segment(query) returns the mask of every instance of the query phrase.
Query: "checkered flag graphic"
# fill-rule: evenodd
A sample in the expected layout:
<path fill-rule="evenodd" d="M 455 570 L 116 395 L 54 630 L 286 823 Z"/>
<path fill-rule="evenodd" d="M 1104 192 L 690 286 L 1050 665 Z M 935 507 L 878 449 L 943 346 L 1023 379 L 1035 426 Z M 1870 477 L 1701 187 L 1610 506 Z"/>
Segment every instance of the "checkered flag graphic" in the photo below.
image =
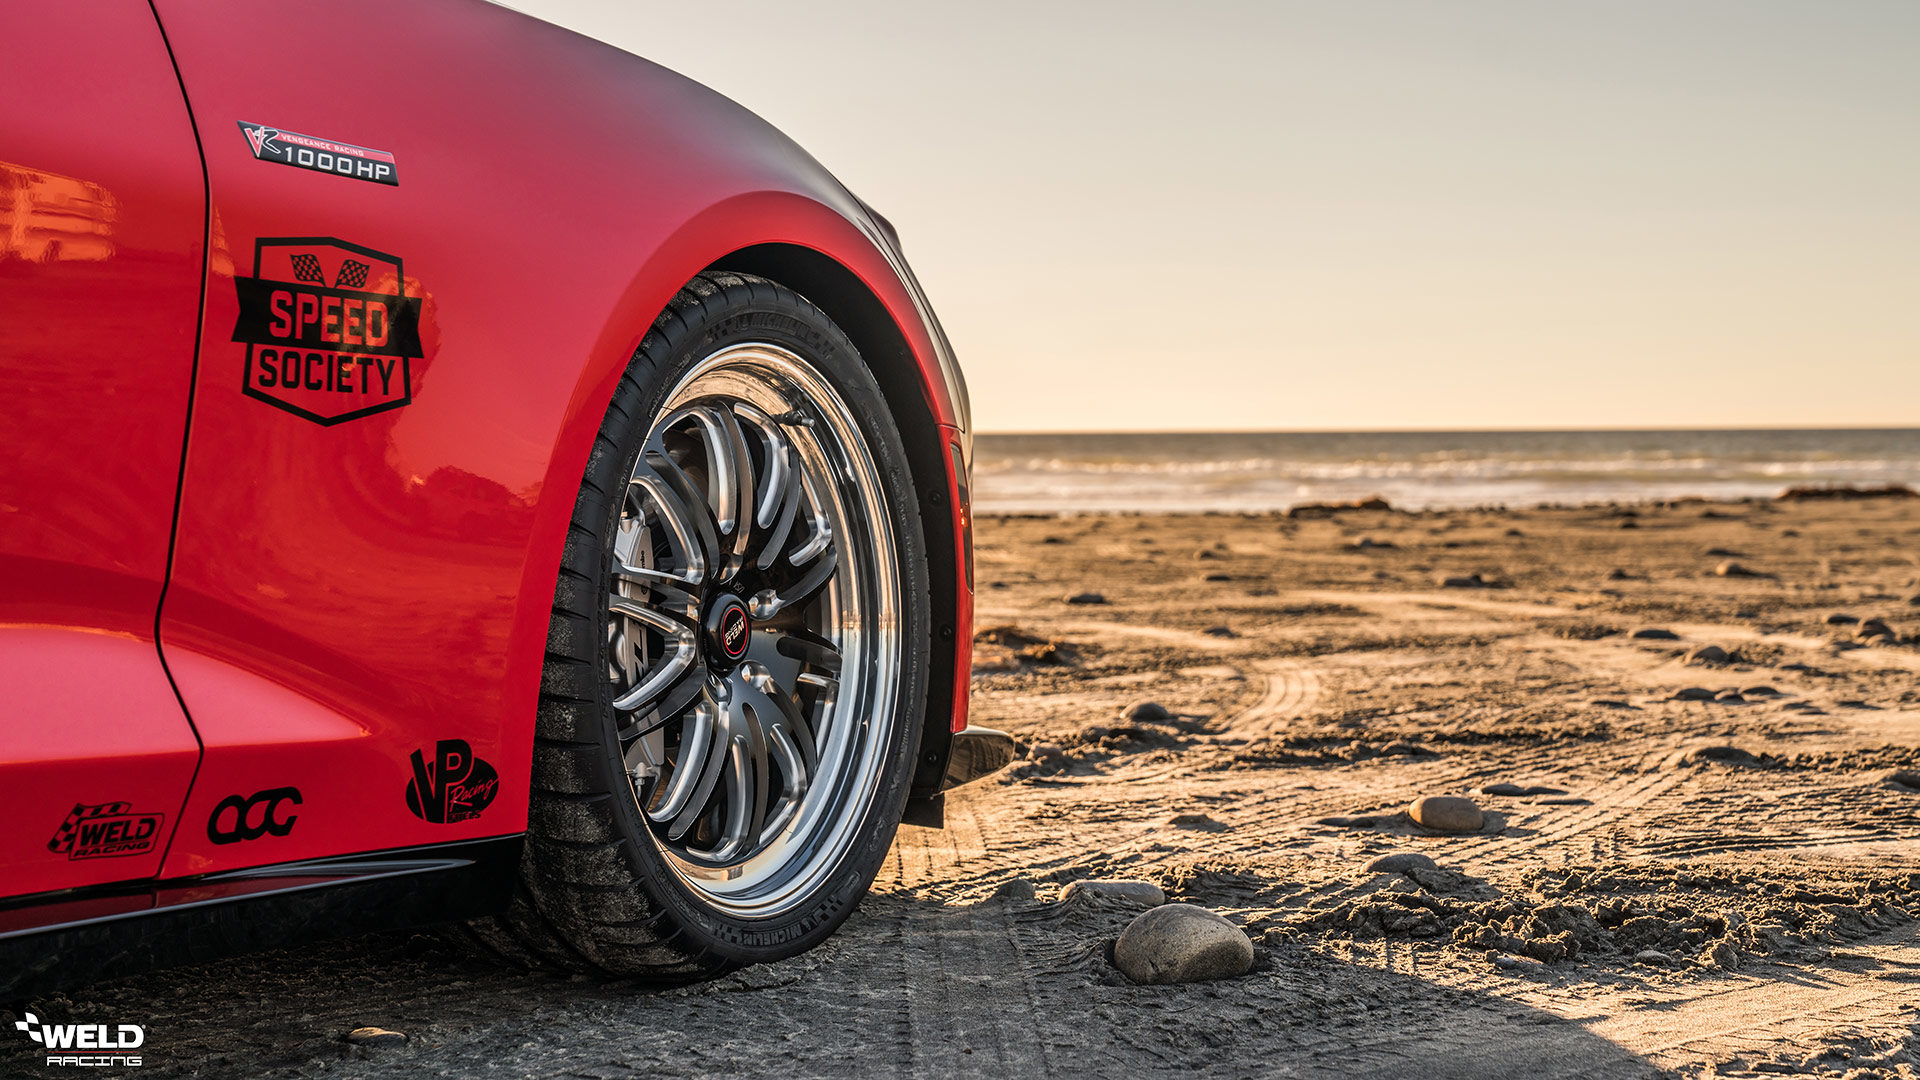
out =
<path fill-rule="evenodd" d="M 131 802 L 115 802 L 95 805 L 76 804 L 47 845 L 49 851 L 57 853 L 71 851 L 82 822 L 99 816 L 125 814 L 131 810 Z"/>
<path fill-rule="evenodd" d="M 291 262 L 294 275 L 297 280 L 325 285 L 325 279 L 318 260 L 314 255 L 305 253 L 291 255 Z"/>
<path fill-rule="evenodd" d="M 364 287 L 369 269 L 368 265 L 348 258 L 342 264 L 335 283 L 336 287 L 351 288 L 359 288 Z"/>

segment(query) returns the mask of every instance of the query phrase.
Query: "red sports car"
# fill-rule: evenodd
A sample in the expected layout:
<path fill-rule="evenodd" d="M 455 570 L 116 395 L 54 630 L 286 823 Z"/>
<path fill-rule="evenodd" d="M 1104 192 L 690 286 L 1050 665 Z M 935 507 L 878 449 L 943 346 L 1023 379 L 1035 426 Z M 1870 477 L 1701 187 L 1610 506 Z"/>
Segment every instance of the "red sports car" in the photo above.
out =
<path fill-rule="evenodd" d="M 971 611 L 967 396 L 949 347 L 889 225 L 788 139 L 733 102 L 634 56 L 478 0 L 152 3 L 0 5 L 0 690 L 0 992 L 14 993 L 319 936 L 460 919 L 502 954 L 576 969 L 685 979 L 798 953 L 832 933 L 869 886 L 900 822 L 939 823 L 941 791 L 1006 763 L 1010 740 L 966 725 Z"/>

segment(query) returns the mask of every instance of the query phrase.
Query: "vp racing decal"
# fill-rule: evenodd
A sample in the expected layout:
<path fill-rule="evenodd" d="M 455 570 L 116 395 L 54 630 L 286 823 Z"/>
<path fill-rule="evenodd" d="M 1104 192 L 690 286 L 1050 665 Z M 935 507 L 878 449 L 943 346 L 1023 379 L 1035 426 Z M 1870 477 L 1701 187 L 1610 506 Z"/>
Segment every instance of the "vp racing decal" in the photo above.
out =
<path fill-rule="evenodd" d="M 69 860 L 139 855 L 152 851 L 161 835 L 165 818 L 163 814 L 133 812 L 131 802 L 113 802 L 100 804 L 76 804 L 48 842 L 48 850 L 56 854 L 65 854 Z"/>
<path fill-rule="evenodd" d="M 255 158 L 313 171 L 322 172 L 397 187 L 397 165 L 392 153 L 288 131 L 268 126 L 241 121 L 239 125 Z"/>
<path fill-rule="evenodd" d="M 427 761 L 422 751 L 416 750 L 411 754 L 412 776 L 405 793 L 408 808 L 415 816 L 432 823 L 452 824 L 478 817 L 498 794 L 499 782 L 497 771 L 490 764 L 473 756 L 470 746 L 465 740 L 439 740 L 432 763 Z"/>
<path fill-rule="evenodd" d="M 333 238 L 310 238 L 262 238 L 256 241 L 254 276 L 234 278 L 240 312 L 230 340 L 248 345 L 242 388 L 247 395 L 319 424 L 331 425 L 410 404 L 412 381 L 410 359 L 423 357 L 419 335 L 421 298 L 404 295 L 406 277 L 399 257 Z"/>

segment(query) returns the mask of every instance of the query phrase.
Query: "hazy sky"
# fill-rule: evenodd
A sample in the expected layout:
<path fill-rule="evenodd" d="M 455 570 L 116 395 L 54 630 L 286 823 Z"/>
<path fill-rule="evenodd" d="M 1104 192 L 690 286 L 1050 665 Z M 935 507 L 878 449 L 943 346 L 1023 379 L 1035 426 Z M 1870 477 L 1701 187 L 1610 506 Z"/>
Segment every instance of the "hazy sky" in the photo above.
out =
<path fill-rule="evenodd" d="M 729 95 L 784 129 L 895 223 L 968 371 L 980 430 L 1846 425 L 1920 423 L 1920 4 L 1910 0 L 1616 0 L 1323 0 L 903 3 L 874 0 L 739 0 L 707 5 L 619 0 L 509 0 L 514 6 L 655 60 Z"/>

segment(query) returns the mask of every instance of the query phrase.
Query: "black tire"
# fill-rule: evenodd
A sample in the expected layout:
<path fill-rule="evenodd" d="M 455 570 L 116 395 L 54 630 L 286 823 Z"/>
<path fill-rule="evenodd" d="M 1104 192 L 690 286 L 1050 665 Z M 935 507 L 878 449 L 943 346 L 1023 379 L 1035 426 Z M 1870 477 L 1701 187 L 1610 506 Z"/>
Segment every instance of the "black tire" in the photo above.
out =
<path fill-rule="evenodd" d="M 708 272 L 691 281 L 657 318 L 621 379 L 585 470 L 561 564 L 547 646 L 534 743 L 529 823 L 516 898 L 508 913 L 471 925 L 474 934 L 493 949 L 522 963 L 679 982 L 710 977 L 734 967 L 789 957 L 817 945 L 845 920 L 872 883 L 898 827 L 918 751 L 933 648 L 925 536 L 903 442 L 878 385 L 848 337 L 819 309 L 790 289 L 753 275 Z M 735 344 L 770 343 L 803 358 L 830 382 L 859 426 L 884 488 L 898 571 L 901 658 L 879 783 L 847 848 L 821 884 L 790 909 L 767 917 L 744 917 L 715 906 L 676 874 L 655 840 L 623 758 L 608 676 L 611 560 L 628 477 L 671 388 L 701 360 Z"/>

